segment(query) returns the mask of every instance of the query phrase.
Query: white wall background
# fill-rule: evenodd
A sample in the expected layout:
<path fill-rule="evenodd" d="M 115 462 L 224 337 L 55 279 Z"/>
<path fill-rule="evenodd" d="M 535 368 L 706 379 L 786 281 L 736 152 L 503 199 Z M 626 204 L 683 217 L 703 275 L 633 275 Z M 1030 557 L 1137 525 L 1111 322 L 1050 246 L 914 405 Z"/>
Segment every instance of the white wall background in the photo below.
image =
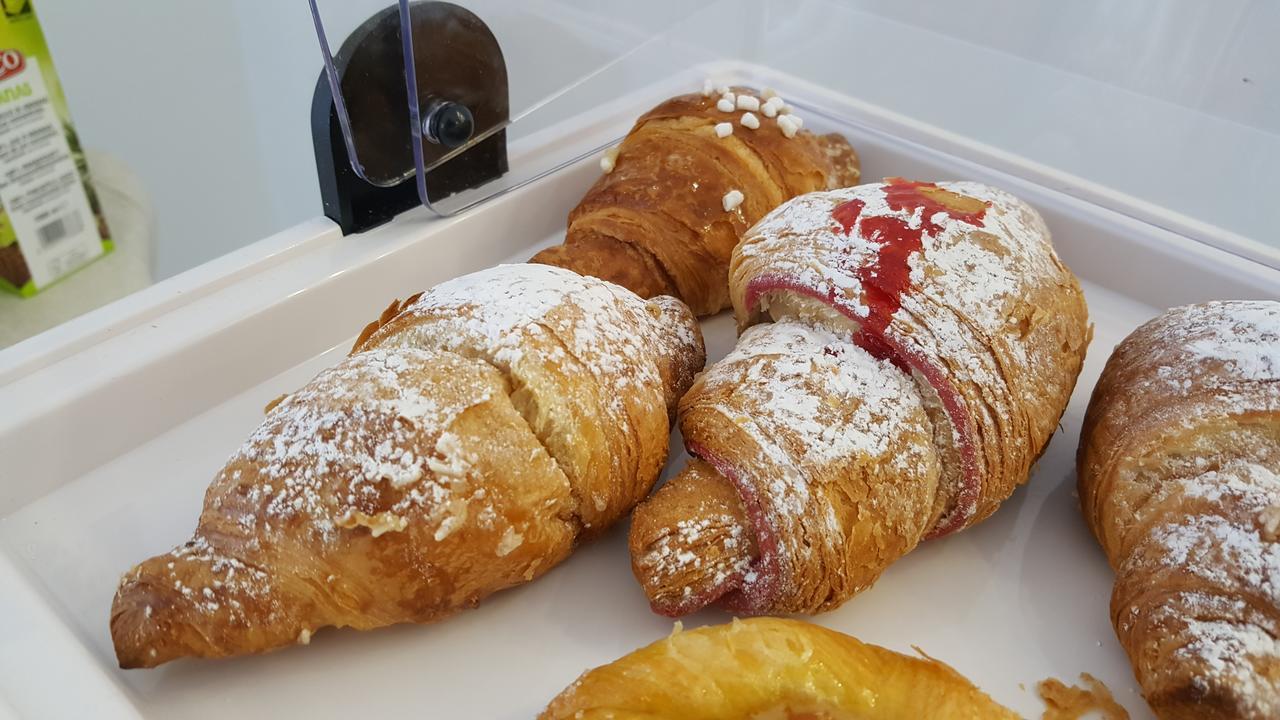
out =
<path fill-rule="evenodd" d="M 294 160 L 294 146 L 306 139 L 281 137 L 272 152 L 262 153 L 259 129 L 266 118 L 298 114 L 293 106 L 306 79 L 299 77 L 279 83 L 277 101 L 260 104 L 264 96 L 251 90 L 249 67 L 253 64 L 242 43 L 241 4 L 222 2 L 47 0 L 36 4 L 83 144 L 109 152 L 127 163 L 151 193 L 158 215 L 157 272 L 163 277 L 230 251 L 269 229 L 305 217 L 304 201 L 295 195 L 292 205 L 277 204 L 279 176 L 263 171 Z M 291 171 L 298 177 L 289 185 L 306 185 L 299 165 Z"/>
<path fill-rule="evenodd" d="M 124 159 L 152 194 L 158 217 L 157 278 L 167 277 L 321 212 L 310 135 L 310 102 L 321 59 L 305 0 L 111 0 L 37 0 L 36 4 L 83 143 Z M 567 32 L 549 19 L 562 9 L 553 3 L 465 2 L 490 23 L 509 57 L 514 107 L 527 105 L 582 68 L 592 68 L 617 53 L 618 38 L 596 33 L 594 10 L 573 10 L 574 30 Z M 689 3 L 666 0 L 644 3 L 615 3 L 607 14 L 643 35 L 689 12 Z M 351 28 L 391 0 L 321 0 L 319 5 L 334 28 L 334 50 Z M 593 2 L 577 2 L 580 8 L 594 8 Z"/>
<path fill-rule="evenodd" d="M 741 54 L 814 78 L 874 102 L 1045 162 L 1248 235 L 1280 242 L 1265 212 L 1280 184 L 1280 57 L 1273 40 L 1280 35 L 1280 4 L 1263 0 L 1158 0 L 1051 2 L 1008 0 L 893 2 L 886 0 L 759 0 L 747 4 L 726 1 L 699 15 L 682 32 L 708 54 Z M 320 63 L 305 0 L 36 0 L 83 141 L 126 161 L 150 192 L 158 214 L 157 276 L 169 276 L 320 212 L 309 132 L 309 104 Z M 710 2 L 463 1 L 492 24 L 510 60 L 516 108 L 585 68 L 597 66 L 643 36 Z M 345 28 L 391 0 L 322 2 Z"/>

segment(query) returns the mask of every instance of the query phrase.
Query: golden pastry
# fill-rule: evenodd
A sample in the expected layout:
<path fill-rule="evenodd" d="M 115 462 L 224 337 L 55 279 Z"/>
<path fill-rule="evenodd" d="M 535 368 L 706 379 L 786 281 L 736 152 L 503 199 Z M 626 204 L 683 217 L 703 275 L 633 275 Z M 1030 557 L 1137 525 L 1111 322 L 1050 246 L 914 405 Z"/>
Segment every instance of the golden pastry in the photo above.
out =
<path fill-rule="evenodd" d="M 1212 302 L 1173 309 L 1138 328 L 1114 350 L 1095 389 L 1084 422 L 1078 459 L 1079 487 L 1083 513 L 1117 574 L 1110 608 L 1113 623 L 1147 701 L 1160 719 L 1261 719 L 1280 717 L 1280 515 L 1280 302 Z"/>
<path fill-rule="evenodd" d="M 586 672 L 550 703 L 540 720 L 638 720 L 645 717 L 690 720 L 986 720 L 1019 717 L 999 705 L 953 669 L 933 659 L 906 656 L 812 624 L 775 618 L 756 618 L 676 633 L 613 662 Z"/>
<path fill-rule="evenodd" d="M 264 422 L 214 478 L 193 539 L 134 568 L 123 577 L 112 607 L 111 632 L 121 667 L 150 667 L 184 656 L 217 657 L 261 652 L 308 640 L 322 626 L 374 628 L 397 623 L 431 621 L 472 606 L 493 592 L 534 579 L 564 559 L 577 543 L 600 533 L 647 494 L 666 460 L 670 412 L 705 359 L 701 336 L 689 309 L 670 297 L 646 301 L 615 285 L 545 265 L 496 267 L 453 280 L 390 310 L 366 330 L 350 357 L 271 407 Z"/>
<path fill-rule="evenodd" d="M 730 103 L 719 93 L 681 95 L 665 101 L 642 116 L 606 163 L 608 168 L 569 215 L 565 243 L 537 253 L 531 261 L 556 265 L 616 282 L 646 297 L 665 294 L 682 298 L 698 316 L 715 313 L 729 306 L 727 277 L 730 255 L 745 230 L 783 201 L 805 192 L 855 185 L 860 177 L 858 157 L 845 139 L 836 134 L 819 136 L 795 126 L 796 118 L 781 101 L 762 98 L 746 87 L 729 88 Z M 760 107 L 765 104 L 776 108 L 771 117 Z"/>

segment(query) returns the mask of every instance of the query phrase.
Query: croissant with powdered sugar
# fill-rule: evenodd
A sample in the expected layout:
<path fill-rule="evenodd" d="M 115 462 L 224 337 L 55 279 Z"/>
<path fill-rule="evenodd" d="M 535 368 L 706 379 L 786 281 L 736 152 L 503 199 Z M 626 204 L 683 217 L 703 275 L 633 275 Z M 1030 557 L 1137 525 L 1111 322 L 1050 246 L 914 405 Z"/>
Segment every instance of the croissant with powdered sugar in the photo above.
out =
<path fill-rule="evenodd" d="M 1172 309 L 1137 329 L 1114 350 L 1095 389 L 1084 422 L 1078 458 L 1081 510 L 1117 574 L 1111 601 L 1111 619 L 1147 701 L 1161 719 L 1254 720 L 1280 717 L 1280 487 L 1280 302 L 1212 302 Z"/>
<path fill-rule="evenodd" d="M 366 330 L 349 357 L 271 407 L 264 422 L 214 478 L 192 540 L 144 562 L 123 576 L 112 606 L 110 629 L 121 667 L 151 667 L 183 656 L 216 657 L 257 653 L 308 640 L 326 625 L 367 629 L 405 622 L 428 622 L 474 605 L 495 591 L 532 580 L 562 561 L 578 543 L 599 534 L 647 494 L 666 460 L 670 419 L 676 401 L 705 361 L 701 335 L 689 309 L 673 298 L 642 299 L 616 285 L 549 266 L 514 264 L 466 275 L 392 308 Z"/>

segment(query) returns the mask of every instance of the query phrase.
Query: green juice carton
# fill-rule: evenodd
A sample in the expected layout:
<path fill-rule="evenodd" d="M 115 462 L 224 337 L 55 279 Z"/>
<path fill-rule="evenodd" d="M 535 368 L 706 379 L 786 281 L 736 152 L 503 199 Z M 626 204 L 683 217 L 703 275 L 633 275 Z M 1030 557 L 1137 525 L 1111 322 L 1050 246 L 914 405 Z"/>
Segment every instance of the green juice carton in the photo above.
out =
<path fill-rule="evenodd" d="M 97 198 L 89 181 L 88 167 L 70 119 L 66 101 L 31 0 L 0 0 L 0 207 L 0 287 L 29 297 L 113 249 Z"/>

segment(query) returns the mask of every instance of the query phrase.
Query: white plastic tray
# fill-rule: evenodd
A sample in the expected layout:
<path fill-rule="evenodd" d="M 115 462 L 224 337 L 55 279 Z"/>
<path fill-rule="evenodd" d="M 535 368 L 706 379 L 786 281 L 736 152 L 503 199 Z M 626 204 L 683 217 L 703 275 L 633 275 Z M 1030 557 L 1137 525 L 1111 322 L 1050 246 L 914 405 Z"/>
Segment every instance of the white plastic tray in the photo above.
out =
<path fill-rule="evenodd" d="M 670 632 L 670 622 L 651 614 L 629 568 L 622 527 L 587 547 L 540 581 L 490 598 L 478 609 L 434 625 L 398 627 L 372 632 L 322 630 L 308 647 L 230 661 L 181 661 L 149 672 L 117 670 L 106 626 L 117 577 L 135 562 L 184 541 L 194 526 L 204 489 L 218 467 L 260 420 L 263 405 L 342 356 L 356 331 L 390 300 L 503 260 L 518 261 L 560 238 L 565 215 L 598 173 L 594 158 L 447 221 L 414 212 L 363 236 L 342 238 L 328 221 L 308 222 L 0 354 L 0 717 L 312 717 L 391 716 L 529 718 L 584 669 L 609 661 Z M 891 568 L 874 588 L 815 621 L 907 653 L 913 644 L 954 666 L 998 699 L 1032 718 L 1041 712 L 1033 684 L 1049 675 L 1071 680 L 1084 671 L 1103 679 L 1136 718 L 1150 718 L 1108 621 L 1111 573 L 1078 514 L 1073 467 L 1075 444 L 1087 396 L 1112 346 L 1135 326 L 1168 305 L 1209 299 L 1280 297 L 1280 257 L 1265 247 L 758 67 L 719 65 L 718 76 L 774 87 L 804 108 L 808 128 L 844 131 L 863 156 L 865 178 L 971 179 L 1000 185 L 1029 201 L 1044 213 L 1062 256 L 1083 280 L 1097 331 L 1065 422 L 1031 479 L 990 521 L 956 536 L 925 545 Z M 635 94 L 513 153 L 566 152 L 599 146 L 624 134 L 634 117 L 661 97 L 701 85 L 699 72 Z M 704 324 L 711 361 L 733 345 L 732 319 L 722 315 Z M 721 612 L 707 611 L 686 620 L 686 625 L 726 621 Z M 675 452 L 668 471 L 681 467 L 684 453 Z"/>

